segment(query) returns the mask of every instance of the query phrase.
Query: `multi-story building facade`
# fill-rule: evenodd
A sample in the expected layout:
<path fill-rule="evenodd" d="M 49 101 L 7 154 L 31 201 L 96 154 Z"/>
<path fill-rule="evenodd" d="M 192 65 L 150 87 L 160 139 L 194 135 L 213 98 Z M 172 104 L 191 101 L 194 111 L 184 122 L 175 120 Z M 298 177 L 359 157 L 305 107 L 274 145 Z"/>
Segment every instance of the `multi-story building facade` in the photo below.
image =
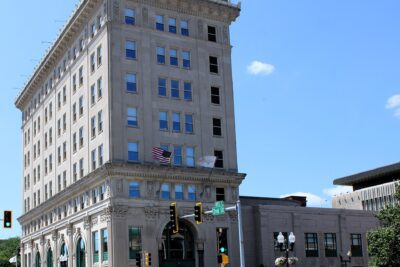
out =
<path fill-rule="evenodd" d="M 23 156 L 23 214 L 19 219 L 22 229 L 21 252 L 22 266 L 134 266 L 137 252 L 147 251 L 152 253 L 152 266 L 217 266 L 218 240 L 223 232 L 232 266 L 239 266 L 238 231 L 236 213 L 231 212 L 219 217 L 206 216 L 202 225 L 196 225 L 192 219 L 180 220 L 180 233 L 172 235 L 169 229 L 169 206 L 172 201 L 177 201 L 180 215 L 192 213 L 196 201 L 202 201 L 206 210 L 217 200 L 223 200 L 230 206 L 238 200 L 238 188 L 244 177 L 237 168 L 229 26 L 239 14 L 240 6 L 225 0 L 82 0 L 16 100 L 16 105 L 22 112 Z M 164 165 L 153 159 L 152 150 L 155 146 L 171 152 L 171 164 Z M 214 171 L 196 166 L 198 158 L 214 154 L 217 158 Z"/>
<path fill-rule="evenodd" d="M 387 206 L 391 206 L 397 203 L 397 201 L 394 196 L 400 175 L 400 163 L 390 165 L 386 166 L 360 173 L 341 178 L 335 179 L 333 184 L 338 185 L 353 186 L 353 191 L 335 196 L 332 199 L 332 206 L 335 208 L 352 209 L 377 211 Z"/>

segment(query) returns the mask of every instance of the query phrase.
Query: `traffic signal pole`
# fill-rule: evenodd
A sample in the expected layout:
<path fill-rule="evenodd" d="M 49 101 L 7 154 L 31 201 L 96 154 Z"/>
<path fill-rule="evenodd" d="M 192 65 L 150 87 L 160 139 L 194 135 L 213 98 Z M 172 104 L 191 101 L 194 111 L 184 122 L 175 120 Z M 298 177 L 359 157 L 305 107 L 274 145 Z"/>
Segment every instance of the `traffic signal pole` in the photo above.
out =
<path fill-rule="evenodd" d="M 240 257 L 240 267 L 245 267 L 244 247 L 243 235 L 241 209 L 241 205 L 240 200 L 238 200 L 235 206 L 233 206 L 225 208 L 225 211 L 230 211 L 235 210 L 237 211 L 238 219 L 239 241 Z M 178 217 L 180 218 L 188 218 L 193 217 L 195 216 L 194 212 L 193 214 L 189 214 Z M 206 211 L 202 213 L 204 214 L 211 214 L 214 212 L 211 210 L 210 211 Z"/>

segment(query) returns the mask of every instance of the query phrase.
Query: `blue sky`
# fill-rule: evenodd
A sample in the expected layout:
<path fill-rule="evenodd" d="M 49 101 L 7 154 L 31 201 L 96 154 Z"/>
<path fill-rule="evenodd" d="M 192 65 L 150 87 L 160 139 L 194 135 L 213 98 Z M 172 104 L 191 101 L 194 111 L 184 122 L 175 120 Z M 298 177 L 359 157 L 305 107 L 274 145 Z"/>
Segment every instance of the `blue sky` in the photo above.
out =
<path fill-rule="evenodd" d="M 231 27 L 231 37 L 233 48 L 233 63 L 239 171 L 249 174 L 241 187 L 241 194 L 274 197 L 297 192 L 312 194 L 310 199 L 313 206 L 329 206 L 333 179 L 399 161 L 400 101 L 400 54 L 399 16 L 400 2 L 396 0 L 334 0 L 322 1 L 300 0 L 243 0 L 241 16 Z M 20 112 L 13 107 L 15 97 L 29 75 L 48 46 L 47 42 L 52 41 L 75 5 L 76 0 L 52 1 L 48 0 L 34 1 L 23 0 L 17 7 L 13 1 L 4 1 L 0 14 L 0 31 L 2 38 L 0 45 L 0 76 L 2 83 L 2 97 L 0 101 L 1 148 L 0 161 L 2 171 L 0 193 L 0 210 L 13 209 L 15 217 L 21 215 L 21 159 Z M 0 239 L 19 234 L 19 227 L 15 221 L 13 230 L 0 229 Z"/>

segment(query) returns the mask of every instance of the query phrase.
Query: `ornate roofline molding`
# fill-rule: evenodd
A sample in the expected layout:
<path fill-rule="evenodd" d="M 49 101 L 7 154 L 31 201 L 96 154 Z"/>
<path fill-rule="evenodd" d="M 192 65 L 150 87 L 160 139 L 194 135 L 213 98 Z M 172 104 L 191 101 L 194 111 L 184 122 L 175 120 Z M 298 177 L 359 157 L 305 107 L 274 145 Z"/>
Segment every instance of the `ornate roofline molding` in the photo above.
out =
<path fill-rule="evenodd" d="M 44 56 L 39 64 L 34 69 L 33 73 L 24 86 L 24 87 L 17 97 L 15 103 L 18 108 L 22 109 L 25 103 L 36 90 L 42 79 L 47 78 L 43 75 L 52 68 L 64 51 L 68 44 L 89 15 L 99 0 L 81 0 L 76 6 L 76 7 L 65 26 L 60 31 L 52 45 L 46 51 Z"/>

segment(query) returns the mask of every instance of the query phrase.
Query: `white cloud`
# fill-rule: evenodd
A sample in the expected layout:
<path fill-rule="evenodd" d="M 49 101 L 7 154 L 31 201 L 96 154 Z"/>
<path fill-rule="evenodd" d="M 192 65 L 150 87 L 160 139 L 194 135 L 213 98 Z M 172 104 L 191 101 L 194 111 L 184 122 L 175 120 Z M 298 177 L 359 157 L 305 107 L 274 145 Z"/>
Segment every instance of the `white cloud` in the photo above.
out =
<path fill-rule="evenodd" d="M 400 106 L 400 94 L 396 94 L 398 95 L 394 95 L 390 97 L 387 101 L 386 106 L 387 109 L 391 109 L 396 108 Z M 397 111 L 396 112 L 397 114 Z"/>
<path fill-rule="evenodd" d="M 327 199 L 325 199 L 321 197 L 311 193 L 303 192 L 297 192 L 295 193 L 287 194 L 279 196 L 282 198 L 290 196 L 303 196 L 307 197 L 307 206 L 310 207 L 326 207 L 331 204 L 329 203 L 328 203 Z"/>
<path fill-rule="evenodd" d="M 400 119 L 400 108 L 398 109 L 396 109 L 394 115 L 396 117 Z"/>
<path fill-rule="evenodd" d="M 269 75 L 273 73 L 275 69 L 276 68 L 272 65 L 267 63 L 264 63 L 260 61 L 254 60 L 251 64 L 247 66 L 247 71 L 252 75 Z"/>
<path fill-rule="evenodd" d="M 332 188 L 327 188 L 323 189 L 323 193 L 328 196 L 331 197 L 335 196 L 349 192 L 352 192 L 353 190 L 351 186 L 336 186 Z"/>

